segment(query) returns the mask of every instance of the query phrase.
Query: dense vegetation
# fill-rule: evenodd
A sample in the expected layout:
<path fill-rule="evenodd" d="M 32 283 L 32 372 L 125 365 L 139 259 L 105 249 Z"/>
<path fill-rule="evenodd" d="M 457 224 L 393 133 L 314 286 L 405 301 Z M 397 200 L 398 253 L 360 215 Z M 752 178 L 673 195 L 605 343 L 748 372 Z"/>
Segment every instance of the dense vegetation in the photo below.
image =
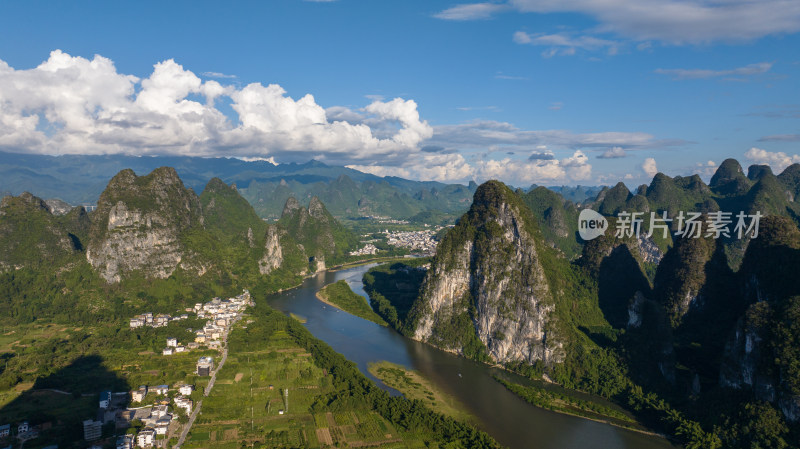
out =
<path fill-rule="evenodd" d="M 662 210 L 742 210 L 752 212 L 762 207 L 773 215 L 762 219 L 759 237 L 746 246 L 734 240 L 682 239 L 656 242 L 666 254 L 659 264 L 645 262 L 638 241 L 605 236 L 583 244 L 581 257 L 570 263 L 562 240 L 560 252 L 548 248 L 563 227 L 551 219 L 554 205 L 569 208 L 542 190 L 525 193 L 489 189 L 443 238 L 432 266 L 452 266 L 454 254 L 469 240 L 479 249 L 481 233 L 492 236 L 504 231 L 495 226 L 478 224 L 473 218 L 484 212 L 490 215 L 497 198 L 485 198 L 487 192 L 503 196 L 502 201 L 517 209 L 522 199 L 526 210 L 535 209 L 534 219 L 522 212 L 522 221 L 536 241 L 539 258 L 551 290 L 559 293 L 554 299 L 556 316 L 566 335 L 566 360 L 555 365 L 511 363 L 506 367 L 535 379 L 545 374 L 562 386 L 606 397 L 634 412 L 637 420 L 689 447 L 796 447 L 800 426 L 788 422 L 778 402 L 797 398 L 800 367 L 798 312 L 800 289 L 792 274 L 800 265 L 800 239 L 794 206 L 776 186 L 791 191 L 797 188 L 796 168 L 777 178 L 764 169 L 751 169 L 751 178 L 744 176 L 735 161 L 725 163 L 709 188 L 697 177 L 671 178 L 661 175 L 632 195 L 622 184 L 602 192 L 598 199 L 604 213 L 655 208 Z M 414 329 L 406 314 L 415 307 L 414 292 L 420 292 L 425 275 L 419 270 L 402 294 L 392 289 L 409 281 L 408 270 L 400 266 L 381 266 L 364 275 L 373 308 L 394 327 L 409 335 Z M 453 329 L 435 338 L 470 340 L 459 332 L 475 331 L 475 318 L 470 316 Z M 551 407 L 557 398 L 535 391 L 512 387 L 515 392 L 540 405 Z M 744 337 L 734 341 L 733 335 L 746 335 L 756 346 L 754 360 L 743 354 Z M 735 380 L 739 370 L 750 370 L 755 380 Z M 507 249 L 497 244 L 492 250 L 500 258 Z M 719 379 L 737 383 L 739 389 L 731 389 Z M 463 353 L 480 360 L 480 355 Z"/>
<path fill-rule="evenodd" d="M 331 378 L 331 392 L 317 398 L 310 408 L 312 412 L 348 410 L 364 408 L 373 410 L 393 424 L 407 430 L 429 434 L 430 442 L 439 442 L 447 447 L 465 448 L 496 448 L 500 446 L 487 435 L 468 425 L 429 410 L 421 401 L 406 399 L 389 395 L 386 391 L 382 390 L 360 373 L 356 365 L 337 353 L 326 344 L 312 336 L 308 330 L 296 321 L 270 308 L 259 293 L 255 295 L 256 306 L 252 313 L 258 317 L 259 326 L 249 326 L 248 331 L 241 342 L 231 342 L 231 350 L 235 352 L 240 344 L 266 339 L 276 331 L 282 330 L 292 337 L 296 344 L 310 352 L 315 364 L 326 371 Z"/>
<path fill-rule="evenodd" d="M 329 284 L 318 292 L 318 296 L 325 301 L 347 312 L 359 317 L 376 323 L 382 326 L 387 326 L 386 322 L 370 308 L 363 297 L 353 292 L 345 280 L 341 280 L 335 283 Z"/>

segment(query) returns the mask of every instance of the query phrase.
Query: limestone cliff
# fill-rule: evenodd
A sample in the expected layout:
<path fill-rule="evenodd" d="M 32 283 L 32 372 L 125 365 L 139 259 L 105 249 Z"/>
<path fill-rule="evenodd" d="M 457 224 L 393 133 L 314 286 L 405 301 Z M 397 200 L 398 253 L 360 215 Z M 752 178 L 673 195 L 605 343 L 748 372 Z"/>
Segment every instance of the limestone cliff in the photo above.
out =
<path fill-rule="evenodd" d="M 280 267 L 283 262 L 283 251 L 280 240 L 280 235 L 286 232 L 273 225 L 268 227 L 266 233 L 264 252 L 263 256 L 259 261 L 259 270 L 260 274 L 265 275 Z"/>
<path fill-rule="evenodd" d="M 131 170 L 123 170 L 113 178 L 99 198 L 86 255 L 88 261 L 108 283 L 119 282 L 124 274 L 136 271 L 147 277 L 164 278 L 169 277 L 179 265 L 198 274 L 205 272 L 206 268 L 201 262 L 194 260 L 181 238 L 184 233 L 194 228 L 202 228 L 203 220 L 199 199 L 191 189 L 186 189 L 174 169 L 164 167 L 155 170 L 148 175 L 139 177 Z"/>
<path fill-rule="evenodd" d="M 499 182 L 491 181 L 477 188 L 471 209 L 443 239 L 422 287 L 421 296 L 412 309 L 409 318 L 410 331 L 415 339 L 433 344 L 446 350 L 475 357 L 484 354 L 493 361 L 504 363 L 519 361 L 530 363 L 540 361 L 549 365 L 561 362 L 565 356 L 563 335 L 554 312 L 555 302 L 540 257 L 540 244 L 534 236 L 537 232 L 531 212 L 511 190 Z"/>

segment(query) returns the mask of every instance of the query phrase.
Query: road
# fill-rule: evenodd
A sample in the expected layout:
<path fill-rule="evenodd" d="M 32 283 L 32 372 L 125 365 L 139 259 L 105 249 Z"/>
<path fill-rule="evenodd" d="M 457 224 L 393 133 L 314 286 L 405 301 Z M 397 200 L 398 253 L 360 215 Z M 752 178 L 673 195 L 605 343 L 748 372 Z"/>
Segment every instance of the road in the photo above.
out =
<path fill-rule="evenodd" d="M 208 397 L 213 388 L 218 371 L 222 368 L 226 361 L 228 353 L 227 339 L 226 337 L 225 343 L 222 349 L 222 355 L 218 364 L 211 374 L 211 376 L 208 384 L 204 391 L 204 397 Z M 202 399 L 196 405 L 191 414 L 187 423 L 184 427 L 180 435 L 179 439 L 174 448 L 179 449 L 183 444 L 196 418 L 199 414 L 202 406 Z M 232 329 L 235 322 L 231 324 L 231 329 Z"/>

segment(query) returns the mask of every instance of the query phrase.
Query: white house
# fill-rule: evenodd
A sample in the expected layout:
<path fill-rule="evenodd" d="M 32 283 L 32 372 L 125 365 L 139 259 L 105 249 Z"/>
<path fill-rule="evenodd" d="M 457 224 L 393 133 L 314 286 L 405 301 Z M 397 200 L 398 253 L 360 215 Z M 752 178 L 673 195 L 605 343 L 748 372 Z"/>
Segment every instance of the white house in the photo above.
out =
<path fill-rule="evenodd" d="M 18 434 L 22 434 L 28 432 L 29 428 L 29 424 L 28 421 L 24 421 L 18 425 Z"/>
<path fill-rule="evenodd" d="M 176 347 L 175 348 L 175 352 L 179 353 L 187 351 L 185 346 L 180 346 L 180 345 Z"/>
<path fill-rule="evenodd" d="M 8 437 L 10 433 L 10 424 L 7 424 L 0 426 L 0 438 Z"/>
<path fill-rule="evenodd" d="M 162 349 L 162 354 L 165 355 L 173 355 L 174 353 L 174 348 L 170 347 L 169 347 Z"/>
<path fill-rule="evenodd" d="M 156 394 L 161 395 L 165 395 L 169 392 L 169 387 L 166 385 L 158 385 L 153 388 Z"/>
<path fill-rule="evenodd" d="M 157 435 L 166 435 L 169 425 L 171 421 L 171 415 L 167 415 L 159 419 L 156 423 L 154 428 Z"/>
<path fill-rule="evenodd" d="M 182 385 L 179 389 L 180 394 L 187 396 L 191 395 L 194 390 L 194 386 L 186 384 L 187 385 Z"/>
<path fill-rule="evenodd" d="M 170 337 L 172 338 L 167 338 L 166 343 L 168 347 L 175 347 L 178 345 L 178 341 L 177 338 L 174 338 Z"/>
<path fill-rule="evenodd" d="M 155 438 L 155 431 L 152 429 L 145 429 L 137 434 L 137 445 L 141 447 L 148 447 L 153 445 Z"/>

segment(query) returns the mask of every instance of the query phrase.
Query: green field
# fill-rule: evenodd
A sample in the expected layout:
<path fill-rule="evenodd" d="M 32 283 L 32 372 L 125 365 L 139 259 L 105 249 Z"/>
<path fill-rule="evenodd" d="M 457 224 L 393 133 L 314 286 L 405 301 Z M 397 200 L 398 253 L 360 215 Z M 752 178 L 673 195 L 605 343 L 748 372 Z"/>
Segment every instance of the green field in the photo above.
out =
<path fill-rule="evenodd" d="M 428 408 L 458 420 L 469 422 L 475 422 L 475 418 L 456 399 L 437 387 L 418 372 L 387 361 L 368 364 L 369 372 L 383 381 L 386 385 L 399 391 L 408 399 L 415 399 L 424 402 Z"/>
<path fill-rule="evenodd" d="M 372 310 L 363 297 L 353 292 L 344 279 L 337 282 L 326 286 L 317 293 L 317 297 L 326 303 L 356 316 L 376 323 L 382 326 L 386 326 L 389 324 Z"/>
<path fill-rule="evenodd" d="M 234 344 L 239 350 L 231 351 L 210 396 L 203 401 L 202 411 L 191 430 L 184 447 L 189 448 L 241 448 L 243 443 L 248 446 L 278 448 L 287 447 L 349 447 L 366 446 L 423 448 L 424 444 L 412 434 L 400 432 L 393 425 L 373 411 L 357 407 L 345 410 L 312 412 L 312 405 L 317 398 L 333 391 L 331 376 L 315 365 L 310 353 L 301 347 L 283 330 L 276 330 L 267 340 L 257 340 L 245 345 Z M 250 329 L 234 330 L 231 340 Z M 284 393 L 288 389 L 288 408 Z"/>

